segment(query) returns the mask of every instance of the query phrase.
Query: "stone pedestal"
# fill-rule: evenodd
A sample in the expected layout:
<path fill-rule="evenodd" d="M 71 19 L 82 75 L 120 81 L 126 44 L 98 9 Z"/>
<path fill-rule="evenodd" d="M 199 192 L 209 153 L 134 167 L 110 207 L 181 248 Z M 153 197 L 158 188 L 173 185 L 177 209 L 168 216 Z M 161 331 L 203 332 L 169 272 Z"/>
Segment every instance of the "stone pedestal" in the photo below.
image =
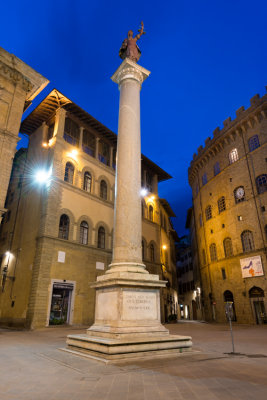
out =
<path fill-rule="evenodd" d="M 165 287 L 166 281 L 159 281 L 159 276 L 149 274 L 142 262 L 141 240 L 142 232 L 141 200 L 140 196 L 141 182 L 140 116 L 140 91 L 143 81 L 149 76 L 150 72 L 126 58 L 112 77 L 113 82 L 118 83 L 120 91 L 120 100 L 115 197 L 114 235 L 113 246 L 113 258 L 108 270 L 104 275 L 98 277 L 96 282 L 93 286 L 96 290 L 95 322 L 87 331 L 85 335 L 68 335 L 67 342 L 69 348 L 103 360 L 109 360 L 132 359 L 138 357 L 151 357 L 178 354 L 191 348 L 192 344 L 190 337 L 174 336 L 160 323 L 160 288 Z"/>

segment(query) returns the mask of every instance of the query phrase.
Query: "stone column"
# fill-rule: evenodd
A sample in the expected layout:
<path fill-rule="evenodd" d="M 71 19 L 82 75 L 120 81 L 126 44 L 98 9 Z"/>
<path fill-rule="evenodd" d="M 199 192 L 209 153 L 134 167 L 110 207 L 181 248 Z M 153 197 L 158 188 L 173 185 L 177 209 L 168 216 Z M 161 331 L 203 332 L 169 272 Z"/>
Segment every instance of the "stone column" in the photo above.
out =
<path fill-rule="evenodd" d="M 140 93 L 142 82 L 149 76 L 150 72 L 129 59 L 125 59 L 111 79 L 119 85 L 120 96 L 118 138 L 117 149 L 117 161 L 116 174 L 114 232 L 113 249 L 113 258 L 109 273 L 117 271 L 126 271 L 146 273 L 145 266 L 142 262 L 141 240 L 142 234 L 141 199 L 140 195 L 141 183 L 141 157 L 140 134 Z"/>

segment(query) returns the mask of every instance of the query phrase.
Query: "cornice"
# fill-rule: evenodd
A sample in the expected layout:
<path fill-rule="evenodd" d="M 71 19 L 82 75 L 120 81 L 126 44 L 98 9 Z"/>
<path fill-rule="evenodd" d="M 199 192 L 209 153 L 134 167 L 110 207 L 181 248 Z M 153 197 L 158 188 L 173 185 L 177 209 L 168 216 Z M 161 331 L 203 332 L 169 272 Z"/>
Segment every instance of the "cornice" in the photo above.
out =
<path fill-rule="evenodd" d="M 0 60 L 0 74 L 4 77 L 11 81 L 11 82 L 15 84 L 19 84 L 22 88 L 27 93 L 31 91 L 33 87 L 33 85 L 22 73 L 18 71 L 14 68 L 12 68 Z"/>

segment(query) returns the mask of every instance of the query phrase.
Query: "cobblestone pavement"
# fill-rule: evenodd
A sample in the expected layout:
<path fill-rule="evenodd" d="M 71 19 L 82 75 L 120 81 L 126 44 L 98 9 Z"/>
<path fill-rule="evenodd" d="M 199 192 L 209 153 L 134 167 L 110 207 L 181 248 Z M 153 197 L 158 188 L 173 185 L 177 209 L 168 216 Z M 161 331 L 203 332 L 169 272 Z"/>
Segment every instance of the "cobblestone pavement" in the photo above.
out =
<path fill-rule="evenodd" d="M 20 331 L 0 330 L 0 400 L 144 400 L 182 399 L 193 400 L 215 400 L 219 399 L 234 400 L 240 399 L 267 400 L 267 326 L 234 326 L 235 350 L 240 355 L 231 355 L 231 340 L 228 326 L 202 323 L 178 323 L 167 326 L 173 334 L 189 335 L 193 336 L 194 348 L 197 352 L 177 357 L 134 362 L 126 364 L 108 365 L 58 350 L 65 346 L 66 334 L 84 332 L 84 329 L 66 328 L 59 327 L 33 331 Z"/>

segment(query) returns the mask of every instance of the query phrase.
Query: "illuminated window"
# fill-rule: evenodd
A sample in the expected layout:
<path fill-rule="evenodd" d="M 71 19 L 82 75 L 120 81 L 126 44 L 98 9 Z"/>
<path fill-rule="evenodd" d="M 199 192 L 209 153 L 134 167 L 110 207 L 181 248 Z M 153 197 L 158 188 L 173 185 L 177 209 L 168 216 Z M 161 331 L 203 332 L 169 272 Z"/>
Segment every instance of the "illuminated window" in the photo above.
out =
<path fill-rule="evenodd" d="M 214 166 L 214 176 L 218 175 L 220 172 L 220 167 L 219 162 L 216 162 Z"/>
<path fill-rule="evenodd" d="M 100 197 L 105 200 L 107 200 L 107 183 L 103 180 L 101 180 L 100 187 Z"/>
<path fill-rule="evenodd" d="M 105 248 L 105 230 L 103 226 L 101 226 L 100 228 L 99 226 L 98 233 L 98 242 L 97 247 L 103 249 Z"/>
<path fill-rule="evenodd" d="M 65 181 L 69 183 L 73 184 L 74 170 L 74 166 L 69 162 L 67 162 L 65 168 L 64 181 Z"/>
<path fill-rule="evenodd" d="M 210 256 L 211 262 L 217 261 L 217 250 L 215 242 L 214 244 L 213 242 L 210 246 Z"/>
<path fill-rule="evenodd" d="M 218 210 L 220 214 L 222 212 L 227 209 L 226 208 L 225 198 L 223 195 L 220 199 L 219 197 L 218 204 Z"/>
<path fill-rule="evenodd" d="M 254 244 L 253 235 L 251 231 L 247 230 L 245 231 L 243 231 L 241 235 L 242 246 L 243 248 L 243 252 L 248 252 L 254 250 Z"/>
<path fill-rule="evenodd" d="M 253 151 L 254 150 L 260 146 L 258 135 L 255 135 L 251 137 L 248 141 L 249 147 L 249 151 Z"/>
<path fill-rule="evenodd" d="M 209 205 L 208 205 L 205 210 L 206 220 L 208 220 L 212 218 L 212 207 Z"/>
<path fill-rule="evenodd" d="M 95 157 L 96 142 L 96 138 L 95 135 L 90 132 L 86 130 L 83 131 L 82 149 L 85 153 L 93 157 Z"/>
<path fill-rule="evenodd" d="M 234 148 L 234 150 L 233 148 L 229 154 L 229 160 L 230 164 L 234 163 L 235 162 L 239 159 L 238 154 L 238 152 L 236 148 Z"/>
<path fill-rule="evenodd" d="M 152 222 L 153 220 L 153 208 L 150 204 L 149 209 L 149 218 Z"/>
<path fill-rule="evenodd" d="M 84 176 L 84 180 L 83 189 L 86 191 L 90 193 L 91 192 L 92 178 L 90 173 L 89 172 L 85 172 Z"/>
<path fill-rule="evenodd" d="M 69 225 L 70 221 L 68 216 L 66 214 L 62 214 L 60 218 L 59 226 L 59 230 L 58 237 L 62 239 L 68 240 L 69 234 Z"/>
<path fill-rule="evenodd" d="M 263 174 L 261 175 L 256 178 L 256 182 L 258 194 L 262 193 L 266 191 L 267 191 L 267 175 L 265 174 Z"/>
<path fill-rule="evenodd" d="M 203 185 L 207 184 L 207 175 L 205 172 L 202 177 L 202 183 Z"/>
<path fill-rule="evenodd" d="M 88 244 L 88 237 L 89 227 L 87 222 L 86 221 L 82 221 L 80 225 L 80 243 L 82 244 L 86 244 L 84 245 Z"/>
<path fill-rule="evenodd" d="M 233 251 L 231 238 L 225 238 L 223 242 L 225 257 L 231 257 L 233 255 Z"/>
<path fill-rule="evenodd" d="M 64 134 L 63 136 L 64 140 L 74 146 L 78 147 L 79 145 L 80 130 L 78 124 L 77 124 L 69 118 L 66 118 L 65 121 Z"/>

